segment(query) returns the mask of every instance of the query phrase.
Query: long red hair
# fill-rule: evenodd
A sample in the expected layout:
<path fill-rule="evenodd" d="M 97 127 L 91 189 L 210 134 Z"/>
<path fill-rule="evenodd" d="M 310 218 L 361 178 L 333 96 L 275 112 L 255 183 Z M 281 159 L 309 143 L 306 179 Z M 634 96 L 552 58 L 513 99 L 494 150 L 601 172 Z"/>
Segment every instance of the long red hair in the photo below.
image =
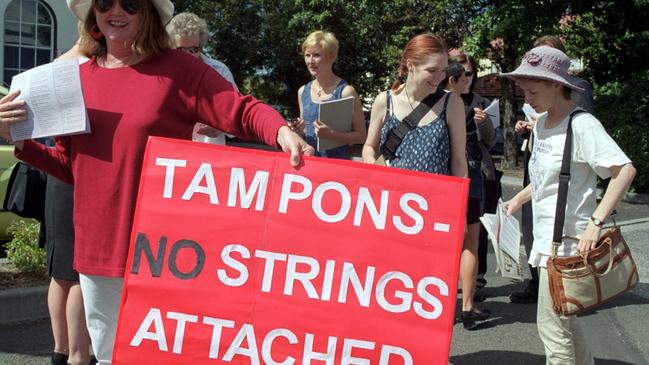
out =
<path fill-rule="evenodd" d="M 397 78 L 392 85 L 392 90 L 399 88 L 408 72 L 407 61 L 409 59 L 414 63 L 419 63 L 424 61 L 427 56 L 440 53 L 444 54 L 448 54 L 448 51 L 442 39 L 437 36 L 430 33 L 424 33 L 416 36 L 409 40 L 403 51 Z"/>

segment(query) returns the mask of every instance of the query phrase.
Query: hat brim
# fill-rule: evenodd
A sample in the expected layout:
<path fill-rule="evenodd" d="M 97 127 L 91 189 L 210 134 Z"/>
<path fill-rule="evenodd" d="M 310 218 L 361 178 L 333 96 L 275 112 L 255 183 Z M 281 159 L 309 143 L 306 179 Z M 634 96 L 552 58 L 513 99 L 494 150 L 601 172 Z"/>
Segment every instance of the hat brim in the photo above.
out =
<path fill-rule="evenodd" d="M 86 19 L 92 5 L 92 0 L 67 0 L 68 6 L 74 15 L 80 20 L 84 22 Z M 167 24 L 173 16 L 174 10 L 174 4 L 169 0 L 152 0 L 154 6 L 158 12 L 163 24 Z"/>
<path fill-rule="evenodd" d="M 528 72 L 522 71 L 524 70 L 519 71 L 520 68 L 510 73 L 503 73 L 499 76 L 512 79 L 529 79 L 542 80 L 556 82 L 571 89 L 576 91 L 583 92 L 585 89 L 577 85 L 580 79 L 571 76 L 563 77 L 555 74 L 545 73 L 534 73 Z"/>

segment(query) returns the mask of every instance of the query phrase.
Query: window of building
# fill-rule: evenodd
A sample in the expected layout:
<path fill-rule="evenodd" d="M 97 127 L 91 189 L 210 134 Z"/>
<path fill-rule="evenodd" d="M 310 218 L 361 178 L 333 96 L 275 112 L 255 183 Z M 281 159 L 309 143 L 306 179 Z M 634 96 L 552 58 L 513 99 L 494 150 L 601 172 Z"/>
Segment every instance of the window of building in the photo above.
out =
<path fill-rule="evenodd" d="M 53 58 L 54 42 L 54 17 L 50 8 L 40 0 L 12 0 L 6 8 L 4 22 L 4 60 L 3 83 L 10 84 L 12 77 L 19 73 L 39 65 L 50 62 Z"/>

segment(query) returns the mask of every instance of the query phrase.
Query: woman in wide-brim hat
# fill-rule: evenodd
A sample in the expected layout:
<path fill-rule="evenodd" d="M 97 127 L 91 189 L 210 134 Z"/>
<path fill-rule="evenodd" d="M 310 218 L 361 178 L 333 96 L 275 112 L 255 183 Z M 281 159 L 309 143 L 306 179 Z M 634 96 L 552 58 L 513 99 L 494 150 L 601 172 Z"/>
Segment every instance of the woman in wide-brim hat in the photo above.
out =
<path fill-rule="evenodd" d="M 558 256 L 575 255 L 594 248 L 600 236 L 602 226 L 628 189 L 635 175 L 635 169 L 628 158 L 593 115 L 585 112 L 576 114 L 579 109 L 569 97 L 573 90 L 581 90 L 575 78 L 568 75 L 570 59 L 560 50 L 545 46 L 541 46 L 528 51 L 517 69 L 502 76 L 514 79 L 524 91 L 526 101 L 539 113 L 548 111 L 546 119 L 536 123 L 533 131 L 534 145 L 529 165 L 530 184 L 505 204 L 508 214 L 514 214 L 525 202 L 532 201 L 534 242 L 528 263 L 538 268 L 540 277 L 537 313 L 538 332 L 544 345 L 548 364 L 593 364 L 593 356 L 577 317 L 556 315 L 553 311 L 546 268 L 551 251 L 553 230 L 558 196 L 559 176 L 568 124 L 572 118 L 572 156 L 570 164 L 570 180 L 566 202 L 563 237 L 577 237 L 578 241 L 565 238 L 558 249 Z M 597 205 L 596 194 L 597 176 L 611 179 L 601 202 Z"/>
<path fill-rule="evenodd" d="M 272 108 L 248 95 L 242 96 L 225 80 L 201 61 L 182 52 L 169 49 L 170 43 L 163 24 L 172 17 L 173 6 L 170 0 L 67 0 L 73 13 L 84 22 L 80 45 L 81 52 L 91 56 L 90 61 L 80 65 L 80 75 L 91 133 L 58 138 L 56 147 L 49 149 L 31 141 L 17 142 L 15 151 L 18 158 L 68 183 L 74 182 L 75 268 L 79 273 L 89 331 L 94 351 L 101 365 L 111 363 L 125 265 L 141 167 L 147 139 L 151 136 L 191 139 L 193 125 L 197 120 L 224 131 L 246 139 L 257 139 L 291 152 L 291 164 L 298 165 L 301 153 L 313 154 L 313 150 L 288 127 L 284 119 Z M 17 99 L 19 92 L 15 92 L 0 100 L 0 135 L 9 140 L 8 125 L 26 119 L 25 102 Z"/>

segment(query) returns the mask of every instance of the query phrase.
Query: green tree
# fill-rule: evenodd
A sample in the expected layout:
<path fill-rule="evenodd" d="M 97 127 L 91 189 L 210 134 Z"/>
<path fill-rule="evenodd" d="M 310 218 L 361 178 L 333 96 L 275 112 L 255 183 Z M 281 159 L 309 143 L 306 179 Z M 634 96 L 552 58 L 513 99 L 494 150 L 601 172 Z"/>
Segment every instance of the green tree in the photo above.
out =
<path fill-rule="evenodd" d="M 631 189 L 641 193 L 649 193 L 649 170 L 643 168 L 649 164 L 649 68 L 646 63 L 649 58 L 649 24 L 646 20 L 646 16 L 649 12 L 649 1 L 633 0 L 621 1 L 597 1 L 573 19 L 562 29 L 562 33 L 567 42 L 568 52 L 584 60 L 584 71 L 582 76 L 594 82 L 595 113 L 607 130 L 634 163 L 639 170 Z"/>
<path fill-rule="evenodd" d="M 521 1 L 492 1 L 484 2 L 482 11 L 470 20 L 470 33 L 465 42 L 466 51 L 478 57 L 487 57 L 500 66 L 502 72 L 511 72 L 516 68 L 523 54 L 532 47 L 534 38 L 546 34 L 555 34 L 559 32 L 561 19 L 575 10 L 570 1 L 544 1 L 522 2 Z M 513 81 L 502 77 L 500 81 L 502 93 L 501 101 L 504 138 L 504 149 L 502 166 L 507 169 L 515 166 L 517 162 L 516 136 L 514 130 L 516 119 L 516 112 L 519 108 L 515 99 L 515 85 Z"/>
<path fill-rule="evenodd" d="M 206 19 L 212 32 L 209 45 L 211 54 L 228 65 L 244 91 L 249 92 L 271 104 L 279 104 L 289 107 L 293 115 L 297 114 L 297 89 L 309 80 L 300 49 L 302 41 L 311 31 L 322 29 L 334 32 L 340 41 L 339 57 L 334 67 L 336 72 L 355 86 L 361 97 L 369 103 L 376 94 L 387 87 L 395 78 L 401 50 L 409 38 L 419 33 L 432 31 L 446 39 L 450 46 L 458 46 L 466 30 L 466 22 L 453 22 L 450 14 L 440 7 L 441 2 L 399 0 L 386 2 L 370 0 L 349 1 L 333 0 L 229 0 L 221 1 L 199 0 L 175 0 L 177 11 L 191 11 Z"/>

